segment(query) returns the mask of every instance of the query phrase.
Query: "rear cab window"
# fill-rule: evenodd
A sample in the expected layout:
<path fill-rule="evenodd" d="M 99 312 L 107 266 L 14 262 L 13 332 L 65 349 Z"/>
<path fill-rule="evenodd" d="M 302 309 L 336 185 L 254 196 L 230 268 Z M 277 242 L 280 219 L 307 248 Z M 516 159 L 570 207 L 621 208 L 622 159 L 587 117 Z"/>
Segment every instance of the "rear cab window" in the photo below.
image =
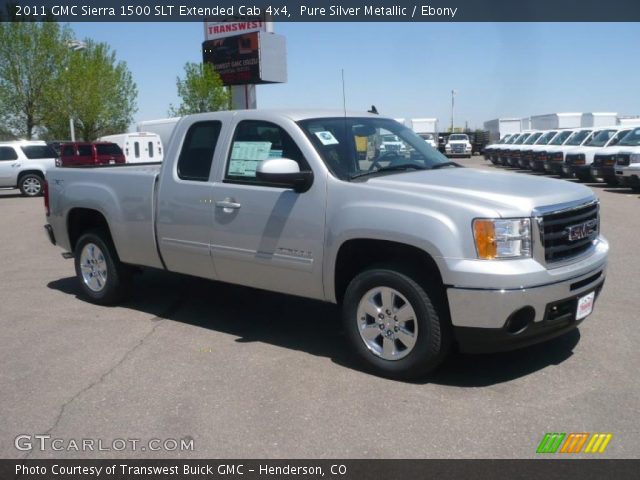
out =
<path fill-rule="evenodd" d="M 281 127 L 271 122 L 254 120 L 243 120 L 237 124 L 234 134 L 229 155 L 225 169 L 224 182 L 229 183 L 237 183 L 278 187 L 279 185 L 265 182 L 256 178 L 256 170 L 262 161 L 273 158 L 284 158 L 296 161 L 301 171 L 310 169 L 299 147 L 287 132 Z"/>
<path fill-rule="evenodd" d="M 187 132 L 177 164 L 177 174 L 180 179 L 193 181 L 208 182 L 213 159 L 222 126 L 221 121 L 205 121 L 193 124 Z"/>

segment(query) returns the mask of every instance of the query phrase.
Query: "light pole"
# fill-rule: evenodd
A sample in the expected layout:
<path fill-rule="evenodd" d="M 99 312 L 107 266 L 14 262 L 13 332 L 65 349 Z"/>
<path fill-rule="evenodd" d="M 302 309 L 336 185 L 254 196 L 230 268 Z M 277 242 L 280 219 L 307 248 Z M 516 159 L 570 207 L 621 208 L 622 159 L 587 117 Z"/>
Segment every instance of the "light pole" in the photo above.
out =
<path fill-rule="evenodd" d="M 450 130 L 452 134 L 454 131 L 454 106 L 455 102 L 454 100 L 457 93 L 456 89 L 452 89 L 451 92 L 451 128 Z"/>
<path fill-rule="evenodd" d="M 78 40 L 70 40 L 66 42 L 66 46 L 73 51 L 80 51 L 86 49 L 87 46 L 86 43 Z M 74 123 L 73 114 L 70 109 L 69 122 L 71 142 L 75 142 L 75 128 Z M 66 69 L 68 72 L 68 65 Z"/>

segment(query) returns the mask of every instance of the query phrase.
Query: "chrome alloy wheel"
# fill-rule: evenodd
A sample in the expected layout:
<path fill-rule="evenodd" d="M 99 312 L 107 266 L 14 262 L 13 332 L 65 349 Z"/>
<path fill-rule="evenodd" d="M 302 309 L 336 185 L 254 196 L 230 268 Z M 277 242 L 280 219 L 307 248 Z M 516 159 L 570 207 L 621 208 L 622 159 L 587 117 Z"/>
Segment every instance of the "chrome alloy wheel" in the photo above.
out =
<path fill-rule="evenodd" d="M 99 292 L 103 290 L 107 281 L 107 264 L 102 250 L 96 245 L 92 243 L 87 243 L 81 251 L 80 265 L 83 281 L 88 288 L 95 292 Z"/>
<path fill-rule="evenodd" d="M 23 189 L 26 194 L 30 196 L 34 196 L 38 195 L 41 191 L 42 187 L 41 182 L 36 178 L 32 177 L 28 177 L 22 182 Z"/>
<path fill-rule="evenodd" d="M 377 356 L 386 360 L 398 360 L 403 358 L 411 352 L 416 343 L 418 332 L 418 324 L 415 312 L 408 300 L 398 291 L 389 287 L 377 287 L 366 292 L 358 304 L 357 315 L 358 328 L 361 338 L 369 350 Z"/>

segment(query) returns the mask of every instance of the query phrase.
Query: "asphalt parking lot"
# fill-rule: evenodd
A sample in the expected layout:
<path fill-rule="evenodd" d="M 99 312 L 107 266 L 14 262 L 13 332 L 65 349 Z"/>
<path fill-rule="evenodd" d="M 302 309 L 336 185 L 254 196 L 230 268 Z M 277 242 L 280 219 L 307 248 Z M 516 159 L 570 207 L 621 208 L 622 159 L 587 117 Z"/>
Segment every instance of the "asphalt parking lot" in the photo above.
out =
<path fill-rule="evenodd" d="M 639 279 L 640 195 L 629 190 L 601 185 L 592 186 L 601 200 L 602 230 L 612 246 L 607 280 L 594 312 L 578 330 L 548 343 L 513 352 L 489 355 L 453 355 L 436 374 L 422 382 L 404 383 L 371 376 L 358 369 L 342 335 L 336 307 L 322 303 L 154 271 L 136 277 L 134 298 L 120 308 L 97 307 L 78 298 L 72 260 L 62 259 L 60 249 L 49 244 L 42 227 L 45 221 L 42 199 L 21 198 L 16 190 L 0 190 L 0 412 L 0 458 L 113 458 L 117 457 L 246 458 L 532 458 L 545 432 L 609 432 L 614 435 L 602 458 L 640 458 L 640 310 Z M 193 451 L 107 451 L 95 452 L 16 450 L 13 439 L 20 435 L 46 434 L 59 439 L 101 439 L 110 447 L 113 439 L 193 439 Z M 473 167 L 497 170 L 479 157 L 459 162 Z"/>

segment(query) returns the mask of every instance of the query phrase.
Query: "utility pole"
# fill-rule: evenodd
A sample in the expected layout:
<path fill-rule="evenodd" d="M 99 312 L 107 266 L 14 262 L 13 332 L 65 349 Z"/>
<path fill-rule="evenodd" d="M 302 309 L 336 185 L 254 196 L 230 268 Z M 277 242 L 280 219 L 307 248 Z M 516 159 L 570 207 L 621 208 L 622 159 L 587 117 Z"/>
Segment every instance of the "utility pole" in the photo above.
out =
<path fill-rule="evenodd" d="M 86 49 L 87 45 L 84 42 L 76 40 L 71 40 L 66 43 L 67 47 L 73 51 L 80 51 Z M 75 127 L 74 123 L 73 112 L 70 112 L 69 118 L 70 136 L 71 142 L 75 142 Z M 68 71 L 68 66 L 67 69 Z"/>
<path fill-rule="evenodd" d="M 450 132 L 453 133 L 454 131 L 454 114 L 455 96 L 458 92 L 454 89 L 452 89 L 451 92 L 451 125 Z"/>

